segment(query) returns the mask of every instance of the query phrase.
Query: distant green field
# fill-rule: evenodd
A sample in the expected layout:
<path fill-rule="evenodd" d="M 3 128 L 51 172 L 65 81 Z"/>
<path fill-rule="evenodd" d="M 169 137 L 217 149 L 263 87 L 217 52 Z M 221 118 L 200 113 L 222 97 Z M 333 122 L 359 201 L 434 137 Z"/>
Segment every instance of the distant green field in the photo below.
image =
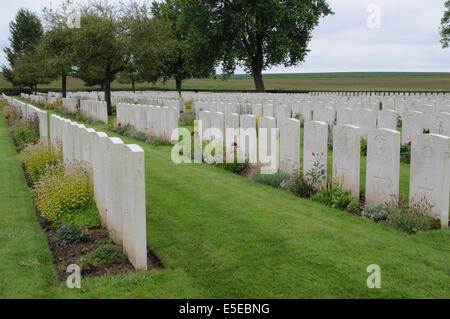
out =
<path fill-rule="evenodd" d="M 348 78 L 371 77 L 394 77 L 417 76 L 441 76 L 450 75 L 450 73 L 442 72 L 334 72 L 332 73 L 278 73 L 264 74 L 262 78 L 269 79 L 297 79 L 320 78 Z M 252 79 L 251 75 L 243 74 L 237 74 L 232 76 L 228 79 L 233 80 Z M 218 78 L 221 79 L 224 77 L 219 74 Z"/>
<path fill-rule="evenodd" d="M 450 92 L 450 73 L 438 72 L 430 73 L 422 72 L 339 72 L 337 73 L 299 73 L 267 74 L 263 75 L 266 90 L 289 91 L 385 91 L 440 92 Z M 183 89 L 203 91 L 213 90 L 220 91 L 255 91 L 255 86 L 253 80 L 249 75 L 236 74 L 227 79 L 220 75 L 215 78 L 199 79 L 191 79 L 183 81 Z M 164 83 L 159 81 L 155 84 L 145 83 L 136 84 L 139 88 L 166 89 L 175 90 L 175 83 L 172 79 Z M 68 89 L 84 89 L 84 83 L 79 79 L 69 77 L 67 83 Z M 59 79 L 47 85 L 39 85 L 40 88 L 59 90 L 61 85 Z M 111 87 L 118 89 L 130 89 L 132 85 L 126 85 L 114 82 Z M 0 75 L 0 89 L 12 87 Z"/>

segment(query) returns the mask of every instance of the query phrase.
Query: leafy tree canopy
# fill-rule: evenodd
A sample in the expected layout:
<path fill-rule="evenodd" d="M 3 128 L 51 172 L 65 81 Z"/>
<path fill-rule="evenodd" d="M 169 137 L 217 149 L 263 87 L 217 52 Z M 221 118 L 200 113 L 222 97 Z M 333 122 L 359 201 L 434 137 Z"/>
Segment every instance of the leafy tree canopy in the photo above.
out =
<path fill-rule="evenodd" d="M 450 0 L 445 1 L 445 7 L 446 9 L 444 13 L 444 15 L 441 21 L 441 28 L 440 32 L 441 36 L 441 42 L 443 46 L 443 48 L 447 48 L 449 46 L 450 38 Z"/>
<path fill-rule="evenodd" d="M 232 74 L 237 66 L 241 66 L 254 77 L 257 91 L 264 91 L 264 86 L 262 78 L 262 71 L 272 66 L 283 65 L 287 67 L 297 65 L 303 62 L 308 52 L 308 45 L 311 39 L 313 29 L 318 25 L 321 18 L 333 13 L 327 2 L 323 0 L 267 0 L 263 1 L 255 0 L 184 0 L 183 15 L 186 23 L 189 27 L 189 34 L 188 41 L 192 44 L 191 48 L 200 52 L 198 59 L 207 59 L 213 57 L 215 61 L 222 62 L 223 72 L 226 76 Z"/>
<path fill-rule="evenodd" d="M 36 47 L 43 33 L 42 23 L 37 15 L 25 9 L 20 9 L 12 22 L 10 22 L 9 27 L 11 35 L 9 38 L 10 43 L 10 47 L 4 48 L 4 52 L 10 65 L 11 69 L 6 66 L 2 66 L 3 75 L 5 79 L 14 85 L 23 85 L 23 83 L 15 82 L 13 72 L 15 61 L 26 53 Z"/>

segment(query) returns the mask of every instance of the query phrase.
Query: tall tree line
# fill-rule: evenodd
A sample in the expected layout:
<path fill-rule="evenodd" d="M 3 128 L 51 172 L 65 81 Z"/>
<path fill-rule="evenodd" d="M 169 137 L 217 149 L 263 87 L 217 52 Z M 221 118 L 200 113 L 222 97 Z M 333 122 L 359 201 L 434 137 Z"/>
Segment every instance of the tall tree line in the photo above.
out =
<path fill-rule="evenodd" d="M 36 89 L 37 85 L 60 78 L 62 95 L 66 96 L 68 76 L 80 78 L 89 86 L 98 85 L 104 89 L 109 114 L 112 114 L 111 99 L 111 83 L 116 80 L 131 84 L 135 90 L 136 83 L 175 80 L 177 90 L 181 94 L 183 80 L 191 78 L 214 77 L 218 68 L 226 76 L 232 75 L 238 65 L 254 78 L 256 91 L 264 93 L 263 71 L 275 65 L 291 66 L 300 64 L 306 57 L 312 32 L 322 18 L 333 13 L 325 0 L 167 0 L 160 2 L 133 1 L 120 5 L 114 5 L 105 0 L 97 0 L 84 4 L 66 0 L 59 9 L 44 8 L 42 22 L 37 15 L 21 9 L 10 26 L 11 34 L 11 46 L 5 49 L 10 67 L 3 66 L 2 71 L 5 78 L 14 85 Z M 72 7 L 78 7 L 81 14 L 79 28 L 72 28 L 67 22 L 73 15 Z"/>

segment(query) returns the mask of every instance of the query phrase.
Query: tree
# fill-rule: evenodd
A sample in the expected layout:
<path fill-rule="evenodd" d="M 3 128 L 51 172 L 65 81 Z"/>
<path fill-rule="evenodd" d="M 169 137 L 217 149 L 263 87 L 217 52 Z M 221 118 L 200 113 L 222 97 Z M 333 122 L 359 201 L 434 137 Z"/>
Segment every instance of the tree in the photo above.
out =
<path fill-rule="evenodd" d="M 215 69 L 212 62 L 209 64 L 210 68 L 190 68 L 188 62 L 189 58 L 189 54 L 194 52 L 189 50 L 188 35 L 188 30 L 184 27 L 182 13 L 182 0 L 166 0 L 163 2 L 153 2 L 152 11 L 154 17 L 160 19 L 167 21 L 171 26 L 171 30 L 170 35 L 174 42 L 172 49 L 168 54 L 164 56 L 163 67 L 160 76 L 165 81 L 172 78 L 176 81 L 176 89 L 181 97 L 182 85 L 182 81 L 191 77 L 202 78 L 207 77 L 215 73 Z"/>
<path fill-rule="evenodd" d="M 183 16 L 189 27 L 188 42 L 192 43 L 191 48 L 203 48 L 199 51 L 207 50 L 214 56 L 216 61 L 221 61 L 224 75 L 231 75 L 237 66 L 244 67 L 245 71 L 253 76 L 257 92 L 264 92 L 264 84 L 262 76 L 262 71 L 272 66 L 283 65 L 287 67 L 297 65 L 303 62 L 308 52 L 308 45 L 311 39 L 313 29 L 318 25 L 321 18 L 333 13 L 326 0 L 267 0 L 263 1 L 255 0 L 184 0 Z M 202 58 L 203 53 L 198 58 Z"/>
<path fill-rule="evenodd" d="M 176 43 L 172 33 L 171 25 L 168 20 L 152 16 L 151 9 L 145 3 L 131 2 L 127 7 L 123 7 L 124 26 L 126 45 L 127 64 L 125 68 L 126 77 L 135 79 L 135 81 L 146 81 L 154 83 L 160 79 L 167 80 L 173 73 L 167 68 L 172 67 L 167 61 L 173 61 L 171 57 L 176 47 Z"/>
<path fill-rule="evenodd" d="M 48 58 L 48 54 L 43 45 L 39 45 L 32 49 L 25 51 L 19 58 L 15 60 L 14 67 L 12 73 L 14 82 L 30 87 L 31 91 L 37 92 L 37 84 L 47 84 L 57 77 L 56 73 L 47 67 L 46 65 Z"/>
<path fill-rule="evenodd" d="M 9 25 L 11 35 L 9 39 L 10 43 L 10 47 L 3 48 L 11 69 L 3 65 L 2 68 L 3 75 L 7 81 L 11 83 L 15 86 L 24 84 L 25 83 L 16 82 L 14 79 L 13 71 L 16 60 L 23 56 L 26 52 L 31 50 L 36 47 L 43 33 L 43 30 L 41 22 L 37 15 L 25 9 L 20 9 L 15 18 Z"/>
<path fill-rule="evenodd" d="M 129 61 L 125 67 L 123 71 L 118 74 L 117 79 L 118 82 L 124 84 L 131 84 L 134 94 L 136 91 L 136 83 L 142 82 L 142 81 L 141 77 L 132 57 L 131 57 Z"/>
<path fill-rule="evenodd" d="M 442 38 L 441 37 L 441 42 L 443 46 L 443 48 L 447 48 L 449 46 L 450 38 L 450 0 L 445 1 L 445 6 L 446 10 L 443 17 L 441 21 L 441 25 L 440 34 Z"/>
<path fill-rule="evenodd" d="M 117 73 L 123 71 L 127 62 L 126 59 L 125 42 L 122 30 L 122 18 L 119 11 L 114 6 L 107 3 L 108 2 L 93 2 L 81 8 L 81 28 L 74 29 L 75 55 L 76 76 L 80 78 L 88 84 L 102 82 L 105 94 L 105 100 L 107 104 L 108 114 L 112 116 L 111 93 L 111 85 Z"/>
<path fill-rule="evenodd" d="M 59 11 L 55 11 L 50 8 L 44 8 L 44 19 L 47 31 L 42 38 L 42 44 L 48 52 L 49 58 L 47 61 L 47 67 L 52 70 L 56 71 L 61 78 L 61 85 L 62 97 L 66 98 L 67 86 L 67 76 L 73 74 L 73 70 L 75 59 L 74 53 L 75 51 L 74 30 L 68 27 L 67 23 L 68 19 L 68 14 L 72 13 L 70 9 L 71 1 L 64 1 Z"/>

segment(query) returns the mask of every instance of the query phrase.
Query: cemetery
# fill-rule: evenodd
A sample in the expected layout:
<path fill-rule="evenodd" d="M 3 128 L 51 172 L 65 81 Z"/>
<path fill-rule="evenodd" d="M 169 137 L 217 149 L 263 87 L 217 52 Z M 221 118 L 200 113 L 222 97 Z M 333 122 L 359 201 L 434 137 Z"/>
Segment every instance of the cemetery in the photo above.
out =
<path fill-rule="evenodd" d="M 0 194 L 3 203 L 0 212 L 0 298 L 61 298 L 204 299 L 247 298 L 324 299 L 415 298 L 445 299 L 449 297 L 450 129 L 450 96 L 448 92 L 385 92 L 348 90 L 271 93 L 265 92 L 263 81 L 253 69 L 256 92 L 222 92 L 183 90 L 178 71 L 169 71 L 175 61 L 154 62 L 169 54 L 161 43 L 171 40 L 164 36 L 173 25 L 155 24 L 131 5 L 126 16 L 119 19 L 131 42 L 116 43 L 102 52 L 93 41 L 90 51 L 100 50 L 87 58 L 87 51 L 77 51 L 70 61 L 71 72 L 63 73 L 61 90 L 39 90 L 37 84 L 21 79 L 36 70 L 15 63 L 13 72 L 21 85 L 0 97 Z M 155 81 L 169 78 L 176 79 L 177 90 L 134 90 L 135 81 Z M 139 80 L 132 78 L 133 90 L 111 89 L 111 83 L 116 79 L 115 66 L 122 71 L 133 68 L 127 79 L 139 73 Z M 376 264 L 382 268 L 382 289 L 368 289 L 368 266 Z M 88 28 L 72 31 L 52 24 L 53 32 L 62 32 L 63 38 L 94 39 Z M 91 89 L 67 90 L 64 83 L 69 74 L 79 76 Z M 206 53 L 200 61 L 188 60 L 200 70 L 210 70 L 214 63 Z M 210 44 L 197 29 L 188 29 L 199 37 L 190 38 L 192 43 L 202 38 L 205 52 Z M 55 46 L 51 31 L 45 31 L 43 45 Z M 64 68 L 66 59 L 49 63 L 50 68 Z M 159 10 L 169 10 L 154 4 L 152 14 L 164 16 Z M 151 40 L 160 45 L 149 49 L 140 45 Z M 102 54 L 108 68 L 98 72 Z M 70 287 L 73 274 L 77 277 L 79 287 Z M 137 47 L 133 52 L 123 52 L 131 43 Z M 98 14 L 94 9 L 86 7 L 85 15 Z M 207 77 L 199 71 L 186 78 Z M 325 5 L 320 16 L 333 13 Z M 134 57 L 124 63 L 117 55 Z M 95 22 L 85 18 L 86 25 Z"/>
<path fill-rule="evenodd" d="M 62 105 L 55 107 L 61 99 L 55 92 L 56 104 L 49 95 L 12 97 L 3 95 L 3 112 L 7 122 L 14 116 L 19 121 L 37 116 L 37 128 L 40 138 L 48 148 L 47 153 L 60 153 L 58 163 L 70 167 L 84 162 L 92 176 L 92 196 L 100 222 L 90 232 L 100 226 L 103 233 L 107 230 L 110 234 L 104 240 L 122 248 L 131 266 L 122 266 L 126 272 L 142 269 L 153 271 L 166 264 L 156 251 L 147 249 L 147 239 L 153 225 L 148 222 L 147 188 L 146 169 L 151 169 L 151 158 L 143 151 L 149 147 L 165 154 L 164 166 L 170 163 L 171 149 L 179 142 L 177 137 L 158 146 L 150 142 L 152 136 L 164 140 L 173 138 L 172 130 L 186 128 L 189 133 L 189 142 L 195 143 L 196 137 L 204 136 L 203 146 L 213 142 L 206 132 L 210 127 L 222 132 L 224 152 L 235 152 L 241 147 L 241 135 L 225 134 L 227 128 L 255 128 L 255 145 L 248 143 L 248 148 L 242 152 L 247 156 L 252 152 L 256 154 L 256 162 L 223 164 L 209 163 L 204 157 L 206 168 L 211 165 L 216 166 L 209 174 L 230 176 L 228 171 L 238 173 L 237 179 L 250 181 L 249 189 L 262 190 L 283 198 L 292 193 L 315 205 L 349 212 L 351 216 L 377 223 L 383 233 L 391 222 L 402 226 L 390 226 L 395 234 L 437 234 L 448 226 L 449 180 L 450 174 L 437 174 L 449 170 L 450 139 L 444 125 L 432 120 L 409 123 L 418 133 L 405 144 L 401 143 L 405 128 L 404 119 L 412 112 L 417 112 L 415 105 L 427 104 L 431 111 L 419 113 L 434 119 L 447 114 L 448 95 L 410 95 L 320 94 L 287 95 L 269 94 L 257 97 L 227 94 L 183 94 L 184 112 L 174 106 L 164 106 L 164 98 L 171 96 L 162 92 L 147 93 L 146 101 L 156 105 L 141 105 L 138 97 L 124 91 L 113 95 L 120 103 L 126 94 L 129 104 L 117 103 L 117 115 L 108 118 L 109 125 L 93 119 L 83 121 L 82 109 L 75 107 L 85 100 L 75 98 L 74 108 L 68 110 Z M 262 161 L 271 155 L 273 144 L 266 149 L 262 139 L 270 140 L 271 133 L 276 141 L 274 151 L 279 170 L 262 175 Z M 143 133 L 148 138 L 143 140 L 120 134 L 119 122 Z M 187 113 L 192 113 L 192 118 L 201 120 L 201 129 L 188 125 L 179 119 Z M 198 163 L 171 165 L 184 172 L 196 170 Z M 401 147 L 410 150 L 410 165 L 400 161 Z M 106 266 L 89 274 L 104 275 Z M 383 207 L 395 200 L 400 201 L 396 207 Z M 385 120 L 387 111 L 395 116 L 395 120 Z M 367 145 L 366 156 L 361 151 L 362 140 Z M 370 110 L 372 120 L 361 114 Z M 27 155 L 34 148 L 29 146 L 23 152 Z M 404 221 L 406 213 L 416 217 Z M 264 128 L 270 128 L 269 134 L 262 134 Z M 322 110 L 333 115 L 323 116 Z M 112 185 L 127 185 L 123 189 Z M 230 187 L 230 195 L 236 192 Z M 428 207 L 426 216 L 422 210 Z M 271 116 L 263 114 L 265 109 Z M 97 98 L 102 99 L 99 91 Z"/>

